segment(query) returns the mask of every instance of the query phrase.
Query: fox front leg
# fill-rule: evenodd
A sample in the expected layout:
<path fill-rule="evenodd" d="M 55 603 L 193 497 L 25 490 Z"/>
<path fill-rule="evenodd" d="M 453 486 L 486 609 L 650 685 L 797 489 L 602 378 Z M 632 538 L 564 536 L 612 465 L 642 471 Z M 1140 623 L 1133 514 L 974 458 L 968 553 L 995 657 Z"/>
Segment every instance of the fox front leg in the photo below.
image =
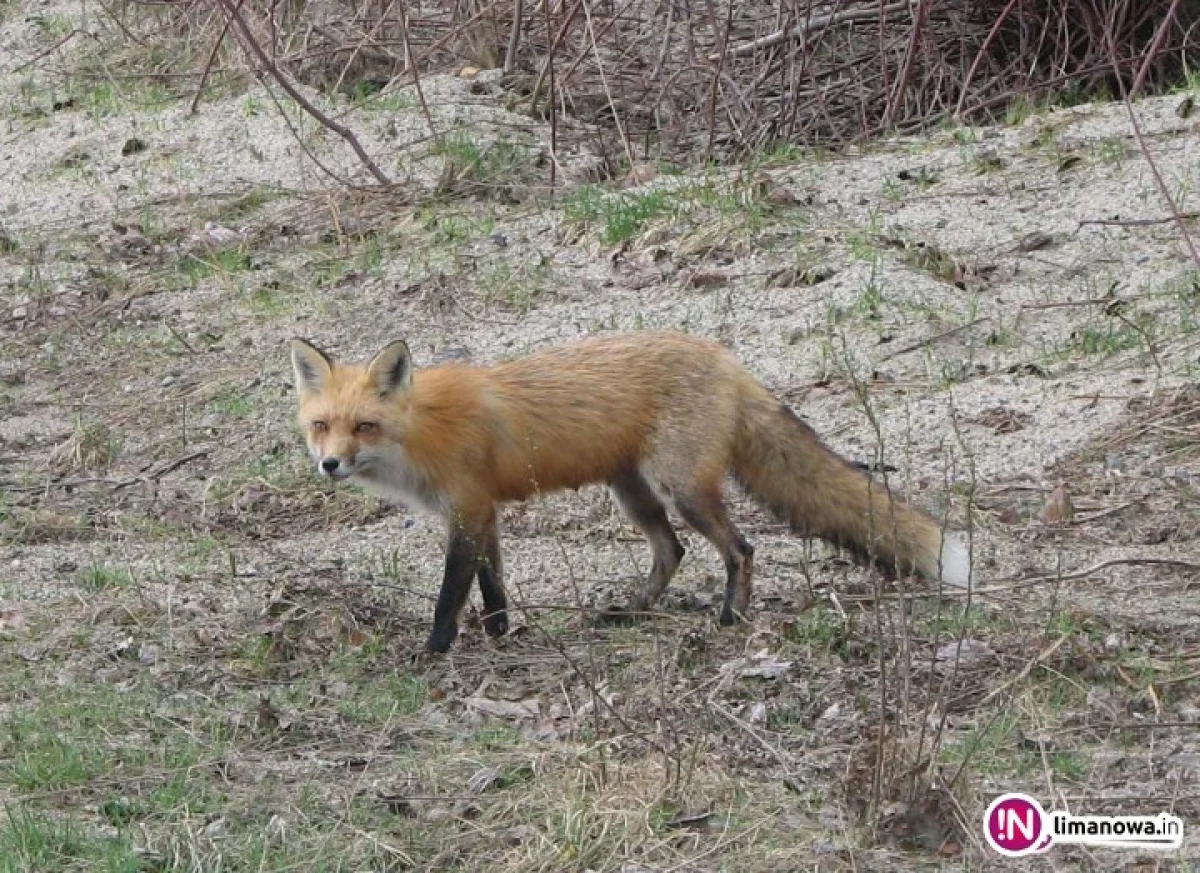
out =
<path fill-rule="evenodd" d="M 467 527 L 460 523 L 452 521 L 449 525 L 449 530 L 443 578 L 434 614 L 433 628 L 425 646 L 426 652 L 441 653 L 448 651 L 458 634 L 458 617 L 468 597 L 473 582 L 479 570 L 485 541 L 482 532 Z"/>

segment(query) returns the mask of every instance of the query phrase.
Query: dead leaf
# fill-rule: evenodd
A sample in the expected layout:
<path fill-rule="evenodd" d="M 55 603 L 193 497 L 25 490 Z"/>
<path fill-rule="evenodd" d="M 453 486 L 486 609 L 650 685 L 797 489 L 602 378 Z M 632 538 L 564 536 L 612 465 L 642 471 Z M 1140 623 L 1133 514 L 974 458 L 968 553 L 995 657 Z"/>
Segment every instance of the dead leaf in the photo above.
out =
<path fill-rule="evenodd" d="M 617 270 L 616 284 L 627 289 L 637 291 L 657 284 L 661 279 L 661 274 L 656 270 L 646 268 L 633 267 Z"/>
<path fill-rule="evenodd" d="M 543 742 L 550 742 L 560 740 L 560 735 L 553 718 L 543 718 L 538 721 L 536 725 L 529 733 L 532 738 L 536 741 Z"/>
<path fill-rule="evenodd" d="M 486 715 L 501 718 L 519 720 L 537 720 L 540 715 L 540 708 L 538 698 L 533 697 L 518 701 L 511 701 L 495 700 L 483 697 L 475 696 L 463 699 L 464 705 Z"/>
<path fill-rule="evenodd" d="M 636 187 L 647 183 L 657 178 L 659 171 L 658 166 L 652 162 L 637 162 L 630 169 L 623 179 L 623 183 L 624 187 Z"/>
<path fill-rule="evenodd" d="M 467 786 L 470 791 L 475 794 L 481 794 L 497 784 L 502 779 L 502 774 L 499 769 L 491 767 L 485 767 L 476 772 L 468 781 Z"/>
<path fill-rule="evenodd" d="M 767 276 L 764 288 L 782 288 L 791 287 L 797 284 L 798 278 L 800 271 L 795 267 L 787 267 L 776 270 Z"/>
<path fill-rule="evenodd" d="M 18 630 L 24 627 L 23 615 L 19 609 L 12 608 L 0 609 L 0 630 Z"/>
<path fill-rule="evenodd" d="M 966 420 L 970 423 L 992 428 L 997 434 L 1005 434 L 1017 432 L 1023 429 L 1033 421 L 1032 415 L 1000 405 L 988 408 L 977 415 Z"/>
<path fill-rule="evenodd" d="M 280 727 L 280 720 L 277 711 L 266 697 L 261 697 L 259 703 L 256 715 L 256 726 L 259 730 L 271 732 Z"/>
<path fill-rule="evenodd" d="M 1014 525 L 1020 523 L 1020 516 L 1014 508 L 1010 507 L 1005 507 L 998 512 L 997 519 L 1000 523 L 1008 525 Z"/>
<path fill-rule="evenodd" d="M 957 659 L 958 670 L 967 670 L 979 667 L 996 659 L 996 654 L 985 642 L 968 638 L 948 643 L 940 647 L 935 654 L 934 670 L 942 675 L 953 670 Z"/>
<path fill-rule="evenodd" d="M 776 658 L 764 649 L 749 658 L 735 660 L 721 665 L 721 672 L 735 675 L 740 678 L 760 678 L 774 680 L 781 678 L 789 673 L 793 666 L 793 661 L 783 661 Z"/>
<path fill-rule="evenodd" d="M 692 288 L 702 289 L 723 287 L 728 284 L 729 280 L 728 276 L 718 271 L 709 271 L 697 270 L 688 275 L 685 281 L 686 285 Z"/>
<path fill-rule="evenodd" d="M 712 815 L 711 811 L 692 814 L 680 813 L 664 824 L 666 828 L 670 828 L 683 829 L 681 828 L 696 829 L 703 828 L 708 822 Z"/>
<path fill-rule="evenodd" d="M 1070 495 L 1065 482 L 1059 484 L 1052 494 L 1041 512 L 1041 518 L 1044 523 L 1052 525 L 1062 524 L 1068 522 L 1074 518 L 1075 512 Z"/>
<path fill-rule="evenodd" d="M 947 838 L 940 846 L 938 852 L 942 857 L 949 858 L 957 858 L 962 854 L 963 848 L 960 842 L 952 838 Z"/>
<path fill-rule="evenodd" d="M 1046 232 L 1039 231 L 1035 231 L 1023 236 L 1016 246 L 1016 250 L 1022 252 L 1033 252 L 1050 246 L 1054 241 L 1054 237 Z"/>
<path fill-rule="evenodd" d="M 625 255 L 629 248 L 629 240 L 623 240 L 608 256 L 608 260 L 611 266 L 616 267 L 619 262 L 623 260 Z"/>

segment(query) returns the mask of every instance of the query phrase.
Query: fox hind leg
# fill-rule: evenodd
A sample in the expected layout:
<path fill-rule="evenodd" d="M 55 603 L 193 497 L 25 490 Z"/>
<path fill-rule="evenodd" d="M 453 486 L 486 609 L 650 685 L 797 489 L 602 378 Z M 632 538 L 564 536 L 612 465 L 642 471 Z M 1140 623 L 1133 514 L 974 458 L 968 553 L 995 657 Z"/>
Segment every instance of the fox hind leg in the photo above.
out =
<path fill-rule="evenodd" d="M 496 637 L 505 635 L 508 631 L 507 599 L 504 587 L 497 520 L 494 516 L 483 534 L 482 554 L 477 573 L 478 584 L 484 605 L 485 613 L 483 620 L 484 629 L 489 636 Z"/>
<path fill-rule="evenodd" d="M 722 625 L 736 624 L 747 611 L 751 592 L 754 549 L 730 521 L 719 486 L 702 489 L 692 489 L 673 495 L 673 501 L 685 521 L 713 545 L 719 552 L 725 565 L 727 576 L 724 598 L 719 620 Z"/>
<path fill-rule="evenodd" d="M 628 470 L 615 477 L 609 484 L 617 503 L 628 518 L 648 540 L 652 550 L 653 560 L 650 572 L 640 587 L 632 603 L 631 612 L 643 612 L 655 604 L 665 590 L 683 558 L 685 551 L 670 523 L 664 506 L 647 481 L 638 470 Z"/>

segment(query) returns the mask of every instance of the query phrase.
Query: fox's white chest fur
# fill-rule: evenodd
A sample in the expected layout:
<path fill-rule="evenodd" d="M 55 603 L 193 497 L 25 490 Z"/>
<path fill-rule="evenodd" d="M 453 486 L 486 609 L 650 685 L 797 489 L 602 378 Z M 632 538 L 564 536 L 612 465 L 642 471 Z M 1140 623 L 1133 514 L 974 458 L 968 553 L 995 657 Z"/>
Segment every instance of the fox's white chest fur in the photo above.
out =
<path fill-rule="evenodd" d="M 443 517 L 449 508 L 444 496 L 435 490 L 422 470 L 414 466 L 402 449 L 390 448 L 386 458 L 371 459 L 353 478 L 371 491 L 389 500 L 400 503 L 412 509 Z"/>

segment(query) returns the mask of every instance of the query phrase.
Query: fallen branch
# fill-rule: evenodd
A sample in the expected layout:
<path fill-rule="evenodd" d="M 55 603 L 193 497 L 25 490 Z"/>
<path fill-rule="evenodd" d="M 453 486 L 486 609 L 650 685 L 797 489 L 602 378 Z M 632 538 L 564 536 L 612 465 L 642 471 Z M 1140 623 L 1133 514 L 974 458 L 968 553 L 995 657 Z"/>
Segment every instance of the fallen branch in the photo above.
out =
<path fill-rule="evenodd" d="M 371 175 L 382 185 L 390 187 L 394 184 L 364 149 L 353 132 L 330 117 L 309 101 L 273 61 L 267 55 L 254 36 L 239 9 L 231 0 L 216 0 L 236 27 L 236 33 L 243 46 L 257 61 L 260 68 L 272 77 L 294 102 L 321 124 L 341 137 L 352 149 Z"/>
<path fill-rule="evenodd" d="M 1063 634 L 1053 643 L 1029 660 L 1019 673 L 996 688 L 975 705 L 977 709 L 981 709 L 994 699 L 1029 676 L 1035 667 L 1055 653 L 1068 638 L 1069 634 Z"/>
<path fill-rule="evenodd" d="M 810 31 L 854 21 L 882 19 L 894 13 L 907 10 L 910 5 L 908 0 L 902 0 L 885 6 L 850 9 L 811 18 L 805 23 L 788 30 L 781 30 L 761 38 L 730 48 L 728 54 L 732 56 L 738 56 L 776 45 L 782 42 L 804 39 Z M 722 57 L 722 53 L 716 52 L 708 56 L 709 62 L 716 62 Z"/>
<path fill-rule="evenodd" d="M 991 319 L 986 315 L 964 324 L 953 327 L 893 351 L 879 359 L 877 363 L 882 363 L 904 354 L 919 350 L 955 334 L 969 329 Z"/>
<path fill-rule="evenodd" d="M 1076 235 L 1081 228 L 1091 225 L 1104 226 L 1137 227 L 1172 223 L 1182 220 L 1188 220 L 1200 218 L 1200 212 L 1194 211 L 1189 211 L 1166 217 L 1150 219 L 1089 219 L 1078 221 L 1076 229 L 1072 232 L 1072 236 Z"/>

